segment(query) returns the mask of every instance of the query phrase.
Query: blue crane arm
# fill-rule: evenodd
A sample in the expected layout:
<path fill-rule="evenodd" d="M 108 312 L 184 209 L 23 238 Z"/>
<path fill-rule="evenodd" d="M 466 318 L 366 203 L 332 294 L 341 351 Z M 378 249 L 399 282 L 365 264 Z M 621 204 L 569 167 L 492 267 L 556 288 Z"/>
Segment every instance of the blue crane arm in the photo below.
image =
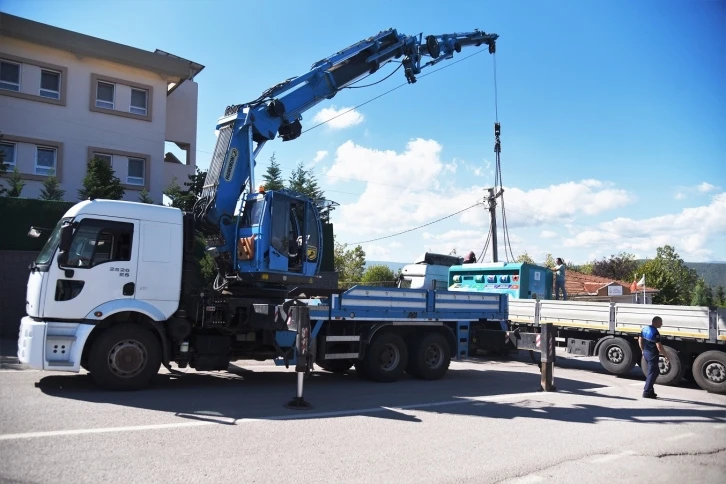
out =
<path fill-rule="evenodd" d="M 288 79 L 266 90 L 255 100 L 242 104 L 228 106 L 217 124 L 218 139 L 204 184 L 202 196 L 195 208 L 197 219 L 220 232 L 231 250 L 234 233 L 230 222 L 240 196 L 247 186 L 252 193 L 255 189 L 254 178 L 255 158 L 266 142 L 278 136 L 284 141 L 295 140 L 302 133 L 302 114 L 324 100 L 333 98 L 338 92 L 364 77 L 374 73 L 385 63 L 403 57 L 401 62 L 408 83 L 414 83 L 422 68 L 451 58 L 465 46 L 488 45 L 490 53 L 494 53 L 497 35 L 478 31 L 426 36 L 408 36 L 400 34 L 394 29 L 388 29 L 352 45 L 313 64 L 309 72 L 301 76 Z M 224 251 L 222 244 L 217 246 Z"/>

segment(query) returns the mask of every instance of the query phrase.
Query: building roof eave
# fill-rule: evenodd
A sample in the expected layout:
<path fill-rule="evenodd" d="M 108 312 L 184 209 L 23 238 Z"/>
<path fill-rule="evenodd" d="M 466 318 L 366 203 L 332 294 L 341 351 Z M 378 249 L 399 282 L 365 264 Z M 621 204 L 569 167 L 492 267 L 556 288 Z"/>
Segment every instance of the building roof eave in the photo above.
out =
<path fill-rule="evenodd" d="M 202 65 L 173 55 L 167 54 L 162 51 L 152 52 L 94 37 L 23 18 L 0 12 L 0 35 L 14 38 L 71 52 L 80 56 L 91 57 L 109 61 L 157 73 L 168 78 L 177 79 L 179 84 L 185 80 L 191 79 L 204 69 Z"/>

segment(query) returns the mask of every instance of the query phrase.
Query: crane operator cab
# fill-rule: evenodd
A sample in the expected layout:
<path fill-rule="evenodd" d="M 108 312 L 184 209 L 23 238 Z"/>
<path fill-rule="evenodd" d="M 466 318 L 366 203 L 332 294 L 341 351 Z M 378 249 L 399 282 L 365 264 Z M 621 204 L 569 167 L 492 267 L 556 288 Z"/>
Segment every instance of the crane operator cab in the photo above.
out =
<path fill-rule="evenodd" d="M 259 193 L 247 195 L 239 221 L 237 247 L 237 267 L 240 272 L 260 272 L 281 273 L 306 277 L 311 277 L 317 274 L 321 260 L 320 254 L 322 235 L 322 226 L 318 210 L 313 201 L 303 195 L 287 190 L 267 191 L 260 186 Z"/>

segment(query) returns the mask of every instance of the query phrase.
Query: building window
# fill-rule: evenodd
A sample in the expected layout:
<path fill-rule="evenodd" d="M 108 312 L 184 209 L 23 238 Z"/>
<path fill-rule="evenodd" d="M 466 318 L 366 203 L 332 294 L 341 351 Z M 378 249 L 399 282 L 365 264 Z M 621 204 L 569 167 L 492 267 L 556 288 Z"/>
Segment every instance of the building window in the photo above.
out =
<path fill-rule="evenodd" d="M 94 152 L 93 157 L 107 162 L 109 166 L 112 166 L 112 156 L 113 155 L 104 153 Z"/>
<path fill-rule="evenodd" d="M 57 152 L 56 148 L 37 146 L 36 149 L 35 174 L 40 175 L 50 175 L 54 173 L 56 166 Z"/>
<path fill-rule="evenodd" d="M 43 97 L 55 99 L 60 99 L 60 91 L 61 75 L 59 72 L 43 69 L 41 71 L 41 82 L 39 94 Z"/>
<path fill-rule="evenodd" d="M 11 143 L 4 142 L 0 144 L 0 150 L 4 155 L 4 163 L 6 167 L 12 170 L 16 164 L 15 158 L 16 154 L 16 143 Z"/>
<path fill-rule="evenodd" d="M 127 184 L 134 185 L 145 186 L 145 160 L 140 158 L 134 158 L 128 157 Z"/>
<path fill-rule="evenodd" d="M 0 88 L 13 91 L 20 91 L 20 64 L 3 60 L 0 63 Z"/>
<path fill-rule="evenodd" d="M 136 114 L 143 115 L 143 116 L 147 115 L 147 91 L 145 90 L 131 88 L 131 95 L 130 112 Z"/>
<path fill-rule="evenodd" d="M 96 95 L 96 107 L 110 109 L 114 109 L 114 103 L 115 85 L 113 84 L 99 81 L 97 84 Z"/>

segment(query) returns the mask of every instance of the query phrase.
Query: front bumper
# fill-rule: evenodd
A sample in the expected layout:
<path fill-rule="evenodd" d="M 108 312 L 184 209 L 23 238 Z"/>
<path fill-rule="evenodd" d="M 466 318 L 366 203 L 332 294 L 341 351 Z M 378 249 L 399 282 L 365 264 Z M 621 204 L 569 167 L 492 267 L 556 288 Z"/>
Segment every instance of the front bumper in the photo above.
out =
<path fill-rule="evenodd" d="M 22 318 L 19 334 L 17 355 L 20 363 L 34 369 L 54 371 L 79 372 L 84 345 L 94 326 L 86 324 L 62 322 L 40 322 L 26 316 Z"/>

